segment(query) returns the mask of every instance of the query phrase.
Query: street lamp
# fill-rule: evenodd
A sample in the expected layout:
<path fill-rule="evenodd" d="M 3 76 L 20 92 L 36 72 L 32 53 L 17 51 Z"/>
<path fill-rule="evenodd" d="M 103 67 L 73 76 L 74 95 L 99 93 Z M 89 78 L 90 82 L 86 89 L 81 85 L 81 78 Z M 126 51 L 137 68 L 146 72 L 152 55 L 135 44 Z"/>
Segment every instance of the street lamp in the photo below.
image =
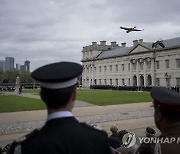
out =
<path fill-rule="evenodd" d="M 170 86 L 169 79 L 170 81 L 171 75 L 168 75 L 167 71 L 165 74 L 166 83 L 166 87 Z"/>

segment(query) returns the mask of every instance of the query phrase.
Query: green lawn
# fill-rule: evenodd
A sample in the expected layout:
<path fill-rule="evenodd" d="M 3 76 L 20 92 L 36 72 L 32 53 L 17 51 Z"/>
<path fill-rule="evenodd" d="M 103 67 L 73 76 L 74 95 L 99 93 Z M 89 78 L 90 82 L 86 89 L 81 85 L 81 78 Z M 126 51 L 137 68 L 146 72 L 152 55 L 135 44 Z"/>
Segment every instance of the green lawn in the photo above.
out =
<path fill-rule="evenodd" d="M 40 100 L 37 99 L 27 98 L 19 96 L 7 95 L 1 95 L 0 93 L 0 113 L 5 112 L 11 112 L 22 111 L 39 110 L 44 109 L 46 108 L 44 103 Z"/>
<path fill-rule="evenodd" d="M 101 106 L 106 105 L 120 104 L 131 103 L 150 102 L 152 101 L 152 100 L 148 92 L 137 92 L 121 91 L 101 90 L 78 90 L 77 93 L 77 100 L 79 100 L 91 103 L 97 105 Z M 21 97 L 23 96 L 4 95 L 0 94 L 0 113 L 5 112 L 25 111 L 35 110 L 39 110 L 44 109 L 46 108 L 44 104 L 41 100 L 29 98 Z M 23 92 L 27 92 L 35 94 L 39 94 L 39 90 L 23 90 Z"/>
<path fill-rule="evenodd" d="M 23 89 L 23 93 L 30 93 L 35 94 L 39 94 L 40 89 Z"/>
<path fill-rule="evenodd" d="M 108 105 L 119 104 L 132 103 L 147 102 L 151 102 L 152 100 L 149 93 L 147 92 L 137 92 L 123 91 L 119 91 L 95 90 L 78 90 L 77 95 L 77 99 L 80 100 L 91 103 L 97 105 Z"/>

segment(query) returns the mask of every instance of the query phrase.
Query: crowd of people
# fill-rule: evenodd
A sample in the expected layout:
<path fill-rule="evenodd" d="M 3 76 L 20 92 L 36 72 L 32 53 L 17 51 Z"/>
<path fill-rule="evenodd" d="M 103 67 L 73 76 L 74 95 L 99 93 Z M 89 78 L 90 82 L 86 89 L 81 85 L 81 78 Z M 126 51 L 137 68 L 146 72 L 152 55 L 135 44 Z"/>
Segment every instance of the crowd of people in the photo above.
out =
<path fill-rule="evenodd" d="M 76 98 L 77 78 L 82 72 L 83 67 L 79 64 L 71 62 L 59 62 L 43 66 L 35 70 L 31 75 L 35 80 L 39 81 L 41 88 L 40 95 L 47 107 L 47 120 L 44 126 L 38 130 L 37 129 L 20 139 L 15 141 L 6 147 L 7 154 L 80 154 L 136 154 L 172 154 L 180 154 L 180 149 L 179 144 L 175 142 L 171 144 L 167 143 L 141 143 L 140 145 L 136 144 L 130 145 L 133 135 L 126 130 L 118 131 L 118 128 L 114 125 L 109 129 L 112 133 L 109 137 L 107 133 L 85 123 L 80 123 L 73 115 L 72 110 L 74 106 Z M 160 136 L 155 137 L 155 131 L 151 128 L 146 128 L 146 137 L 161 138 L 161 141 L 166 138 L 172 138 L 177 139 L 180 135 L 180 94 L 169 89 L 161 87 L 153 87 L 150 93 L 153 100 L 153 106 L 155 111 L 154 115 L 154 119 L 156 126 L 161 132 Z"/>

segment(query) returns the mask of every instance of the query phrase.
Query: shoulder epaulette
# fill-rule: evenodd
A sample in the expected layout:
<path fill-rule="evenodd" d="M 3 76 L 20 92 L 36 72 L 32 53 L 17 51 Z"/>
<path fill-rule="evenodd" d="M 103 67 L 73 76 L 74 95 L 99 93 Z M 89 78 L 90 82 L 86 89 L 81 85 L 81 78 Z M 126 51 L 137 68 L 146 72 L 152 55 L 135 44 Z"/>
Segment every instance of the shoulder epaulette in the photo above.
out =
<path fill-rule="evenodd" d="M 106 133 L 102 128 L 95 124 L 90 125 L 86 123 L 82 122 L 84 123 L 80 123 L 82 126 L 88 129 L 94 130 L 100 132 Z"/>
<path fill-rule="evenodd" d="M 8 154 L 21 154 L 21 143 L 33 137 L 39 133 L 39 131 L 40 130 L 36 129 L 34 130 L 30 133 L 20 138 L 15 140 L 15 141 L 11 143 L 6 146 L 5 145 L 6 149 L 2 149 L 5 151 L 2 151 Z"/>

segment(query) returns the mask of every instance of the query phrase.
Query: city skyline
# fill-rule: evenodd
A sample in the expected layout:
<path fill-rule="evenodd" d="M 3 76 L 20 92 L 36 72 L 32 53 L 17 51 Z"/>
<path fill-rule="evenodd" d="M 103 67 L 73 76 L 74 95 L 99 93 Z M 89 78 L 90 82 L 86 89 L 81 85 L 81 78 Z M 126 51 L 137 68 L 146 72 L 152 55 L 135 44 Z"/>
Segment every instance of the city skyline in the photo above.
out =
<path fill-rule="evenodd" d="M 25 59 L 24 64 L 15 63 L 15 58 L 13 57 L 4 57 L 4 59 L 0 59 L 0 71 L 4 71 L 3 72 L 11 70 L 13 70 L 26 71 L 30 72 L 30 62 L 26 57 L 26 61 Z"/>

